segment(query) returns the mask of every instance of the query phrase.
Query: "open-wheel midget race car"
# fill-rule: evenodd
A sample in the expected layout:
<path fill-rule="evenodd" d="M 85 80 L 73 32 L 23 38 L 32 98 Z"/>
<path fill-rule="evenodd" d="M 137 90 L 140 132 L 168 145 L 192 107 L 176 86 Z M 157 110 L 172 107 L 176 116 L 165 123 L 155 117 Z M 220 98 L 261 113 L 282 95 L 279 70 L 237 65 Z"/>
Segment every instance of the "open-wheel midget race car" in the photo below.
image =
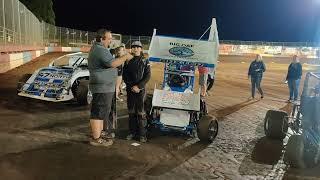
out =
<path fill-rule="evenodd" d="M 215 117 L 208 115 L 206 105 L 204 98 L 194 91 L 195 75 L 195 68 L 198 66 L 204 66 L 213 68 L 216 64 L 218 56 L 218 37 L 215 19 L 213 19 L 209 39 L 208 41 L 202 40 L 195 40 L 155 35 L 157 34 L 155 29 L 154 31 L 149 51 L 149 59 L 151 62 L 164 63 L 164 72 L 162 84 L 158 90 L 156 84 L 152 95 L 147 96 L 146 105 L 149 127 L 157 128 L 163 131 L 176 131 L 185 133 L 187 135 L 196 136 L 203 142 L 210 143 L 214 140 L 218 133 L 218 122 Z"/>
<path fill-rule="evenodd" d="M 269 110 L 266 115 L 264 125 L 265 133 L 268 138 L 282 140 L 286 137 L 289 137 L 287 144 L 286 142 L 284 157 L 284 162 L 294 168 L 306 168 L 313 167 L 319 163 L 320 157 L 320 73 L 307 72 L 304 84 L 303 91 L 299 102 L 294 102 L 293 104 L 291 113 L 289 114 L 283 111 Z"/>
<path fill-rule="evenodd" d="M 89 82 L 88 57 L 88 53 L 74 53 L 65 55 L 60 57 L 56 59 L 50 63 L 49 67 L 44 67 L 37 70 L 32 74 L 26 74 L 22 76 L 18 82 L 17 87 L 17 92 L 19 96 L 22 96 L 42 100 L 56 102 L 64 101 L 68 101 L 74 99 L 81 105 L 86 105 L 91 103 L 92 97 L 90 92 L 88 89 Z"/>

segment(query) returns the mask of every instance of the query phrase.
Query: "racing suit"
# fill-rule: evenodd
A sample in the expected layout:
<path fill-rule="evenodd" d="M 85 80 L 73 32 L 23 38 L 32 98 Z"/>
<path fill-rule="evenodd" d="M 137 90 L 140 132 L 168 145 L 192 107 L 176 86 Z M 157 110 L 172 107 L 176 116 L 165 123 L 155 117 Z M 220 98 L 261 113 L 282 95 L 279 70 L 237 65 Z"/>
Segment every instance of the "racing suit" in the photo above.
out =
<path fill-rule="evenodd" d="M 150 79 L 151 75 L 151 71 L 149 61 L 142 56 L 136 56 L 128 62 L 125 62 L 123 69 L 123 79 L 126 84 L 127 98 L 127 105 L 129 116 L 129 128 L 130 134 L 135 135 L 140 135 L 140 137 L 146 137 L 146 131 L 147 121 L 144 109 L 144 102 L 146 94 L 145 85 Z M 137 93 L 133 92 L 132 89 L 133 86 L 138 86 L 141 92 Z"/>

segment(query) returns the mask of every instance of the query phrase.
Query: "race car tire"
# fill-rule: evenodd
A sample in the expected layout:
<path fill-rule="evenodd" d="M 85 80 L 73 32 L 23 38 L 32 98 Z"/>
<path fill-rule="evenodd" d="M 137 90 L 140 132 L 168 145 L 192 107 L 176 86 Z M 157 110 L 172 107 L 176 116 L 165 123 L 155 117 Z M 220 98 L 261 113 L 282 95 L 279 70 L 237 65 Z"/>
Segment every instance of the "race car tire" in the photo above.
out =
<path fill-rule="evenodd" d="M 89 85 L 89 81 L 87 80 L 81 80 L 80 79 L 79 84 L 76 91 L 76 96 L 77 102 L 81 105 L 86 105 L 91 104 L 92 98 L 92 96 L 90 99 Z"/>
<path fill-rule="evenodd" d="M 28 80 L 32 75 L 33 74 L 25 74 L 18 80 L 17 85 L 17 93 L 20 93 L 21 91 L 21 89 L 23 86 Z"/>
<path fill-rule="evenodd" d="M 205 115 L 201 117 L 198 124 L 197 131 L 198 138 L 199 138 L 201 142 L 206 143 L 212 143 L 213 141 L 216 137 L 218 133 L 218 122 L 215 117 L 207 115 Z"/>
<path fill-rule="evenodd" d="M 265 134 L 268 138 L 280 140 L 283 140 L 286 136 L 288 129 L 288 116 L 286 112 L 281 111 L 269 110 L 266 114 L 264 121 L 264 128 Z"/>

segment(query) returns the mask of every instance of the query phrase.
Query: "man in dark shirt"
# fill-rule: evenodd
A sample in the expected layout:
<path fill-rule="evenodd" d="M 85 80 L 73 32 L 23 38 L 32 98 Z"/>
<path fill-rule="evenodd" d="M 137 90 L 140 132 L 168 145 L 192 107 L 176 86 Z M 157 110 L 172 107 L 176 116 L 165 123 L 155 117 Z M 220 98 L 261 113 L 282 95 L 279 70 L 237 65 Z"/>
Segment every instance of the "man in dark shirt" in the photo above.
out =
<path fill-rule="evenodd" d="M 123 79 L 126 84 L 127 98 L 127 104 L 129 116 L 129 127 L 130 133 L 127 137 L 128 141 L 132 139 L 139 134 L 141 142 L 147 142 L 146 135 L 146 131 L 147 121 L 144 109 L 144 103 L 146 92 L 145 87 L 146 83 L 150 80 L 151 74 L 150 65 L 148 60 L 144 58 L 142 50 L 142 45 L 140 41 L 136 41 L 132 43 L 132 53 L 134 54 L 134 58 L 128 62 L 125 63 L 123 69 Z"/>
<path fill-rule="evenodd" d="M 103 129 L 103 121 L 108 122 L 109 115 L 111 110 L 112 101 L 115 91 L 115 85 L 116 81 L 117 73 L 116 67 L 120 66 L 124 61 L 129 60 L 133 58 L 133 55 L 127 54 L 121 57 L 114 59 L 110 52 L 107 48 L 112 40 L 112 36 L 111 31 L 105 29 L 101 29 L 97 31 L 96 41 L 90 50 L 88 60 L 88 67 L 90 75 L 89 82 L 89 88 L 91 92 L 93 97 L 91 110 L 90 121 L 91 128 L 92 132 L 92 138 L 90 141 L 90 145 L 103 146 L 108 146 L 113 144 L 113 142 L 110 138 L 106 140 L 101 137 L 101 133 Z"/>
<path fill-rule="evenodd" d="M 262 57 L 259 53 L 257 56 L 256 54 L 256 59 L 251 63 L 248 72 L 248 78 L 252 77 L 251 78 L 251 86 L 252 84 L 251 91 L 251 98 L 254 99 L 255 97 L 255 93 L 256 87 L 261 95 L 261 100 L 264 96 L 263 92 L 260 86 L 263 77 L 263 73 L 264 73 L 266 69 L 265 65 L 262 60 Z"/>

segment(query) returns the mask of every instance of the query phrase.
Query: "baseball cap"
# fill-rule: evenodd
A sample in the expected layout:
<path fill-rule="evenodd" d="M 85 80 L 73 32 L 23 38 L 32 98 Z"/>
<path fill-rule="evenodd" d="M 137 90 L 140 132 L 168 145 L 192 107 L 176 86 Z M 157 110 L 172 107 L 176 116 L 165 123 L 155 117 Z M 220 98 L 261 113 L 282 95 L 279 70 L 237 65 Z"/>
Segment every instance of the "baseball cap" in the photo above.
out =
<path fill-rule="evenodd" d="M 132 47 L 137 46 L 142 48 L 142 43 L 139 41 L 134 41 L 131 45 Z"/>

